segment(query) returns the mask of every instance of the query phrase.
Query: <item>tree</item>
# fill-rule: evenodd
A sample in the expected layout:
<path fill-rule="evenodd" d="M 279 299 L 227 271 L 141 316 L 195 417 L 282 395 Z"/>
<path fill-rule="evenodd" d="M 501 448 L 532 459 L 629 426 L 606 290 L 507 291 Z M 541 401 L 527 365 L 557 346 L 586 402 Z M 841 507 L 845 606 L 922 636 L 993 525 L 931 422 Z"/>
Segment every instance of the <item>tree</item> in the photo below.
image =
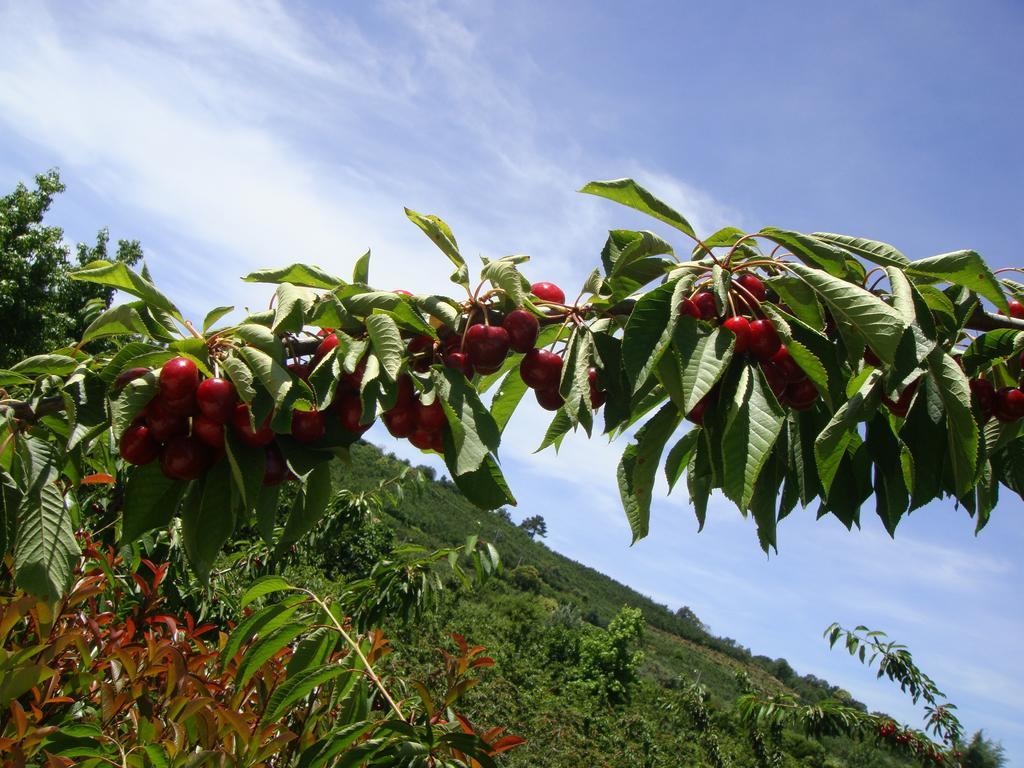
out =
<path fill-rule="evenodd" d="M 534 515 L 523 519 L 518 526 L 525 531 L 532 539 L 537 536 L 546 537 L 547 531 L 546 523 L 544 519 L 541 515 Z"/>
<path fill-rule="evenodd" d="M 36 176 L 36 189 L 31 190 L 20 183 L 12 194 L 0 198 L 0 346 L 0 367 L 7 367 L 26 357 L 73 344 L 82 338 L 91 321 L 110 305 L 115 292 L 112 287 L 72 281 L 68 272 L 89 262 L 108 259 L 109 233 L 104 229 L 99 232 L 94 246 L 77 244 L 74 264 L 60 227 L 43 225 L 43 219 L 55 197 L 65 189 L 56 170 Z M 142 253 L 138 242 L 121 240 L 112 258 L 116 262 L 132 266 L 140 260 Z"/>
<path fill-rule="evenodd" d="M 979 730 L 973 736 L 963 749 L 961 761 L 963 768 L 1001 768 L 1006 765 L 1005 751 L 1002 745 L 985 737 L 983 731 Z"/>

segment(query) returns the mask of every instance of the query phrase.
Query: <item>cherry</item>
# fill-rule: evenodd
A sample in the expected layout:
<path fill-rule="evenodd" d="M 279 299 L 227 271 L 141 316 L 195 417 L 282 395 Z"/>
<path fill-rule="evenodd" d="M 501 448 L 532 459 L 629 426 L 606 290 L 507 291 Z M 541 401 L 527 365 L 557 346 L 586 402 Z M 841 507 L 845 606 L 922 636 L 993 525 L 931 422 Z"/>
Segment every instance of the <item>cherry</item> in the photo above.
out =
<path fill-rule="evenodd" d="M 150 368 L 136 367 L 125 370 L 117 376 L 113 384 L 114 391 L 119 391 L 132 381 L 145 375 L 150 372 Z"/>
<path fill-rule="evenodd" d="M 165 397 L 159 393 L 156 399 L 161 401 L 164 408 L 169 412 L 183 417 L 187 417 L 197 413 L 197 403 L 194 393 L 181 398 L 173 399 Z"/>
<path fill-rule="evenodd" d="M 485 372 L 481 369 L 498 369 L 507 355 L 510 345 L 509 333 L 502 327 L 477 324 L 470 327 L 467 332 L 465 342 L 465 349 L 477 372 Z"/>
<path fill-rule="evenodd" d="M 342 374 L 339 381 L 339 388 L 342 392 L 359 393 L 361 389 L 362 381 L 366 365 L 366 360 L 364 357 L 356 366 L 353 372 Z"/>
<path fill-rule="evenodd" d="M 696 293 L 693 300 L 700 312 L 701 319 L 708 320 L 712 320 L 718 317 L 718 311 L 714 294 L 709 291 L 703 290 Z"/>
<path fill-rule="evenodd" d="M 356 395 L 345 395 L 337 401 L 336 407 L 339 420 L 343 429 L 349 432 L 357 434 L 361 434 L 368 430 L 372 424 L 362 424 L 361 421 L 363 410 L 363 406 L 360 398 Z"/>
<path fill-rule="evenodd" d="M 196 399 L 200 413 L 209 419 L 221 423 L 225 423 L 229 421 L 234 413 L 237 396 L 234 385 L 228 380 L 221 378 L 210 378 L 201 382 L 196 392 Z"/>
<path fill-rule="evenodd" d="M 399 405 L 384 414 L 383 419 L 386 426 L 391 434 L 398 438 L 409 438 L 417 429 L 417 421 L 414 407 L 411 405 Z"/>
<path fill-rule="evenodd" d="M 169 400 L 179 400 L 193 395 L 199 384 L 199 375 L 197 367 L 191 359 L 176 356 L 162 365 L 159 383 L 159 393 Z"/>
<path fill-rule="evenodd" d="M 160 446 L 151 436 L 149 427 L 144 424 L 136 424 L 129 427 L 123 434 L 119 443 L 119 453 L 124 460 L 132 464 L 139 465 L 148 464 L 158 456 Z"/>
<path fill-rule="evenodd" d="M 250 419 L 250 408 L 244 403 L 238 403 L 233 411 L 231 422 L 243 443 L 251 447 L 265 446 L 274 439 L 274 432 L 269 428 L 270 420 L 269 414 L 259 429 L 253 429 Z"/>
<path fill-rule="evenodd" d="M 711 393 L 709 392 L 697 402 L 688 414 L 686 418 L 697 425 L 703 425 L 704 417 L 711 400 Z"/>
<path fill-rule="evenodd" d="M 412 432 L 408 439 L 415 447 L 421 450 L 437 450 L 438 441 L 436 435 L 440 434 L 420 428 Z"/>
<path fill-rule="evenodd" d="M 780 365 L 774 362 L 761 363 L 761 367 L 767 382 L 772 392 L 781 403 L 782 396 L 789 382 L 785 373 Z"/>
<path fill-rule="evenodd" d="M 194 418 L 192 424 L 192 435 L 207 445 L 213 448 L 223 448 L 225 442 L 224 427 L 223 423 L 212 419 L 204 415 L 199 415 Z"/>
<path fill-rule="evenodd" d="M 161 468 L 165 476 L 174 479 L 186 481 L 194 480 L 200 477 L 210 464 L 211 454 L 209 446 L 194 437 L 182 435 L 172 438 L 163 449 L 160 456 Z"/>
<path fill-rule="evenodd" d="M 462 371 L 467 378 L 471 378 L 474 373 L 474 369 L 469 357 L 464 352 L 453 351 L 444 356 L 444 362 L 447 367 Z"/>
<path fill-rule="evenodd" d="M 414 406 L 417 424 L 419 428 L 428 431 L 437 431 L 442 429 L 447 423 L 447 418 L 441 402 L 437 398 L 429 405 L 425 405 L 417 401 Z"/>
<path fill-rule="evenodd" d="M 819 394 L 817 389 L 813 383 L 808 378 L 804 380 L 792 383 L 788 385 L 783 395 L 786 404 L 796 410 L 802 411 L 811 408 L 818 398 Z"/>
<path fill-rule="evenodd" d="M 588 370 L 589 397 L 592 409 L 600 408 L 607 401 L 607 392 L 601 387 L 597 369 L 593 367 Z"/>
<path fill-rule="evenodd" d="M 335 333 L 331 333 L 325 336 L 318 346 L 314 354 L 314 361 L 318 362 L 326 356 L 330 351 L 338 346 L 339 342 L 339 338 Z"/>
<path fill-rule="evenodd" d="M 564 405 L 564 400 L 557 387 L 546 389 L 536 389 L 535 394 L 538 404 L 543 408 L 550 411 L 556 411 Z"/>
<path fill-rule="evenodd" d="M 736 337 L 734 352 L 738 354 L 745 352 L 749 346 L 750 338 L 750 324 L 748 320 L 741 316 L 733 316 L 728 318 L 724 321 L 723 326 L 732 332 Z"/>
<path fill-rule="evenodd" d="M 409 343 L 407 348 L 411 359 L 411 367 L 416 371 L 422 373 L 428 371 L 433 361 L 434 353 L 434 339 L 426 335 L 419 335 L 412 338 Z"/>
<path fill-rule="evenodd" d="M 701 319 L 702 315 L 701 310 L 694 300 L 687 298 L 681 301 L 677 309 L 680 316 L 688 315 L 696 319 Z"/>
<path fill-rule="evenodd" d="M 771 358 L 771 363 L 776 366 L 784 376 L 787 383 L 793 383 L 804 380 L 807 376 L 788 351 L 787 347 L 783 343 Z"/>
<path fill-rule="evenodd" d="M 396 289 L 391 292 L 398 295 L 412 297 L 413 295 L 412 293 L 404 289 Z"/>
<path fill-rule="evenodd" d="M 737 276 L 736 281 L 759 302 L 765 300 L 767 295 L 765 286 L 761 279 L 752 273 L 747 272 Z M 745 294 L 742 294 L 745 300 L 747 298 Z"/>
<path fill-rule="evenodd" d="M 304 362 L 293 361 L 286 366 L 287 370 L 301 380 L 306 381 L 309 375 L 316 366 L 313 362 Z"/>
<path fill-rule="evenodd" d="M 527 311 L 520 309 L 514 309 L 503 319 L 502 326 L 508 334 L 511 348 L 515 351 L 521 353 L 527 352 L 534 347 L 539 333 L 539 322 L 536 316 Z"/>
<path fill-rule="evenodd" d="M 414 385 L 411 377 L 407 375 L 402 375 L 397 382 L 397 389 L 396 406 L 409 407 L 414 403 Z"/>
<path fill-rule="evenodd" d="M 1024 319 L 1024 304 L 1015 299 L 1010 299 L 1008 303 L 1011 317 L 1020 319 Z"/>
<path fill-rule="evenodd" d="M 168 409 L 165 403 L 161 398 L 157 397 L 148 404 L 144 411 L 144 418 L 150 430 L 150 437 L 158 443 L 164 443 L 173 437 L 188 433 L 188 418 Z"/>
<path fill-rule="evenodd" d="M 532 294 L 543 301 L 561 304 L 565 304 L 565 295 L 561 288 L 550 282 L 538 282 L 531 285 L 531 290 Z"/>
<path fill-rule="evenodd" d="M 1012 422 L 1024 418 L 1024 391 L 1018 388 L 1010 387 L 1004 387 L 996 392 L 993 414 L 1000 422 Z"/>
<path fill-rule="evenodd" d="M 781 341 L 770 319 L 758 319 L 749 323 L 749 334 L 748 347 L 750 352 L 760 361 L 769 361 L 781 347 Z"/>
<path fill-rule="evenodd" d="M 882 362 L 877 356 L 869 347 L 866 347 L 863 355 L 863 359 L 865 363 L 874 367 L 878 368 L 882 366 Z"/>
<path fill-rule="evenodd" d="M 294 410 L 292 415 L 291 432 L 294 439 L 301 443 L 313 443 L 320 439 L 325 433 L 325 423 L 323 413 L 317 410 L 305 411 Z"/>
<path fill-rule="evenodd" d="M 276 443 L 271 443 L 266 446 L 265 451 L 265 457 L 264 474 L 262 484 L 265 486 L 273 486 L 278 485 L 288 478 L 289 472 L 287 465 Z"/>
<path fill-rule="evenodd" d="M 993 383 L 986 379 L 972 379 L 968 382 L 973 395 L 978 404 L 979 409 L 983 422 L 987 421 L 993 414 L 996 393 Z"/>
<path fill-rule="evenodd" d="M 916 392 L 918 385 L 916 380 L 906 387 L 895 402 L 886 396 L 882 398 L 883 403 L 889 411 L 898 417 L 905 418 L 908 412 L 915 392 Z"/>
<path fill-rule="evenodd" d="M 520 365 L 520 374 L 524 382 L 530 387 L 536 390 L 557 388 L 561 378 L 563 359 L 558 355 L 545 349 L 535 349 L 526 353 Z"/>

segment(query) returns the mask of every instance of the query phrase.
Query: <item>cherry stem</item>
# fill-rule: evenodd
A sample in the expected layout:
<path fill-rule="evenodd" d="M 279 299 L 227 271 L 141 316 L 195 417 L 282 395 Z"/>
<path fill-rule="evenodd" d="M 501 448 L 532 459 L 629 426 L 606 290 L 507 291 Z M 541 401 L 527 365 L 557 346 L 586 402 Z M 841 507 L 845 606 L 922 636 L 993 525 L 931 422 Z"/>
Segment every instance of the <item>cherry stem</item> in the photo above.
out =
<path fill-rule="evenodd" d="M 753 239 L 755 240 L 760 236 L 755 233 L 751 233 L 742 236 L 732 246 L 726 256 L 725 261 L 725 269 L 730 271 L 730 266 L 733 255 L 741 243 L 742 243 L 746 240 Z"/>
<path fill-rule="evenodd" d="M 733 290 L 737 290 L 741 293 L 746 295 L 741 297 L 752 313 L 760 313 L 763 317 L 767 319 L 767 314 L 761 309 L 760 300 L 749 291 L 746 287 L 739 283 L 734 281 L 730 286 Z M 748 300 L 748 298 L 753 301 L 752 305 Z"/>

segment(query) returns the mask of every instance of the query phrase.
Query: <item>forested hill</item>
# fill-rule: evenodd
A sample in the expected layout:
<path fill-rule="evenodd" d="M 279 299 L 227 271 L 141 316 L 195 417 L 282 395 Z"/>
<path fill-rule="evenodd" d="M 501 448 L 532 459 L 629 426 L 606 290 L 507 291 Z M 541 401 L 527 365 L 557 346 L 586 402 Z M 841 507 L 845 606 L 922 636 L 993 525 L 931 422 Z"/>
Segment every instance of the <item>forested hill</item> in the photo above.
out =
<path fill-rule="evenodd" d="M 396 646 L 409 663 L 424 662 L 453 630 L 465 634 L 470 642 L 484 644 L 497 663 L 474 693 L 474 715 L 482 724 L 501 722 L 530 740 L 530 745 L 510 754 L 510 765 L 703 765 L 708 759 L 708 739 L 718 740 L 729 765 L 756 764 L 749 734 L 732 716 L 734 698 L 752 688 L 774 693 L 792 693 L 808 704 L 830 697 L 848 698 L 844 692 L 813 676 L 798 676 L 785 660 L 756 656 L 733 640 L 714 637 L 687 608 L 674 612 L 601 573 L 553 551 L 511 521 L 506 512 L 484 512 L 467 502 L 447 478 L 420 466 L 424 481 L 404 480 L 402 497 L 389 506 L 379 520 L 380 529 L 358 535 L 388 545 L 409 542 L 433 548 L 458 544 L 471 532 L 497 546 L 505 567 L 504 576 L 472 594 L 459 596 L 414 625 L 391 627 Z M 869 766 L 910 764 L 874 744 L 831 738 L 821 742 L 796 733 L 783 735 L 780 745 L 784 765 Z M 644 652 L 633 681 L 593 682 L 603 674 L 622 678 L 621 670 L 588 669 L 587 645 L 627 637 L 624 605 L 640 610 L 646 626 L 641 639 L 627 644 Z M 354 490 L 370 489 L 399 474 L 407 464 L 371 445 L 357 444 L 352 447 L 352 461 L 337 468 L 339 485 Z M 695 726 L 695 707 L 705 706 L 710 714 L 711 735 Z M 703 703 L 692 700 L 695 681 L 706 689 Z M 557 736 L 550 728 L 558 721 Z"/>

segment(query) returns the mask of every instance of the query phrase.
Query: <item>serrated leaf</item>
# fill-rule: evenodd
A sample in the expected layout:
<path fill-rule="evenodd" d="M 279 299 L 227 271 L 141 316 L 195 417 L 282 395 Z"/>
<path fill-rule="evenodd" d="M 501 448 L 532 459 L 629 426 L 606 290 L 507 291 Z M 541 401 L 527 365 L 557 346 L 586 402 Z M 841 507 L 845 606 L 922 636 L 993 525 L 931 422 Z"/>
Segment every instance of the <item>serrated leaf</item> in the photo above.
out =
<path fill-rule="evenodd" d="M 764 227 L 760 232 L 765 237 L 786 248 L 796 256 L 812 266 L 820 269 L 836 277 L 842 277 L 848 273 L 847 261 L 849 257 L 840 249 L 828 242 L 811 235 L 770 227 Z"/>
<path fill-rule="evenodd" d="M 903 267 L 910 263 L 909 259 L 893 246 L 883 242 L 837 234 L 816 232 L 812 235 L 818 239 L 831 243 L 862 257 L 871 262 L 883 266 Z"/>
<path fill-rule="evenodd" d="M 258 578 L 245 592 L 242 596 L 239 602 L 239 608 L 243 610 L 258 599 L 269 594 L 294 591 L 296 589 L 287 580 L 280 576 L 271 575 Z"/>
<path fill-rule="evenodd" d="M 277 545 L 276 551 L 280 553 L 288 546 L 297 541 L 314 528 L 327 511 L 332 492 L 330 465 L 326 462 L 321 462 L 310 471 L 306 480 L 300 504 L 292 507 L 281 538 Z"/>
<path fill-rule="evenodd" d="M 668 402 L 637 432 L 636 441 L 627 446 L 620 461 L 617 474 L 620 495 L 632 533 L 632 544 L 647 536 L 649 529 L 650 508 L 655 478 L 665 444 L 683 418 L 674 403 Z"/>
<path fill-rule="evenodd" d="M 433 379 L 437 394 L 446 414 L 451 440 L 451 454 L 449 455 L 447 437 L 445 455 L 454 476 L 463 475 L 476 471 L 486 459 L 489 453 L 497 450 L 500 440 L 500 431 L 494 418 L 480 400 L 475 390 L 467 381 L 461 372 L 445 367 L 434 371 Z"/>
<path fill-rule="evenodd" d="M 71 373 L 79 364 L 75 358 L 59 354 L 43 354 L 26 358 L 14 364 L 10 370 L 23 375 L 47 375 L 64 376 Z"/>
<path fill-rule="evenodd" d="M 491 402 L 490 411 L 500 434 L 504 429 L 527 390 L 527 386 L 516 368 L 509 371 L 502 380 Z"/>
<path fill-rule="evenodd" d="M 207 333 L 218 321 L 235 309 L 235 306 L 220 306 L 209 311 L 205 317 L 203 323 L 203 334 Z"/>
<path fill-rule="evenodd" d="M 977 252 L 970 250 L 961 250 L 912 262 L 904 268 L 907 274 L 947 282 L 964 287 L 989 300 L 1005 313 L 1009 313 L 1008 304 L 999 282 L 988 266 Z"/>
<path fill-rule="evenodd" d="M 877 408 L 880 396 L 881 372 L 874 370 L 866 374 L 864 382 L 855 394 L 837 410 L 832 418 L 815 440 L 815 457 L 818 469 L 818 476 L 827 495 L 844 456 L 855 437 L 857 424 Z"/>
<path fill-rule="evenodd" d="M 282 366 L 264 352 L 253 347 L 241 347 L 238 353 L 273 400 L 274 406 L 280 413 L 288 410 L 289 396 L 302 398 L 311 403 L 316 399 L 305 383 L 293 376 Z M 290 420 L 290 413 L 286 414 Z"/>
<path fill-rule="evenodd" d="M 745 366 L 728 410 L 722 436 L 722 449 L 724 476 L 723 490 L 743 511 L 749 507 L 757 479 L 764 466 L 781 431 L 786 415 L 772 394 L 759 368 Z"/>
<path fill-rule="evenodd" d="M 284 346 L 280 339 L 276 337 L 269 327 L 254 323 L 243 323 L 234 329 L 234 334 L 249 345 L 258 349 L 276 359 L 282 359 L 284 355 Z"/>
<path fill-rule="evenodd" d="M 287 680 L 276 689 L 271 697 L 260 721 L 264 724 L 276 721 L 287 712 L 290 707 L 310 694 L 316 689 L 344 675 L 356 677 L 358 673 L 346 667 L 336 664 L 329 664 L 312 669 L 305 670 L 296 674 L 289 674 Z"/>
<path fill-rule="evenodd" d="M 242 279 L 247 282 L 276 283 L 290 283 L 294 285 L 318 289 L 333 290 L 346 284 L 343 280 L 328 273 L 317 266 L 301 264 L 294 264 L 279 268 L 258 270 L 249 274 Z"/>
<path fill-rule="evenodd" d="M 148 337 L 150 334 L 147 326 L 134 303 L 118 305 L 107 310 L 100 315 L 87 327 L 81 339 L 82 343 L 98 338 L 117 335 L 140 335 Z"/>
<path fill-rule="evenodd" d="M 825 321 L 824 314 L 815 292 L 807 283 L 798 278 L 782 274 L 767 281 L 767 285 L 778 293 L 781 299 L 789 308 L 791 313 L 811 328 L 820 331 L 825 327 Z"/>
<path fill-rule="evenodd" d="M 679 213 L 630 178 L 624 178 L 615 180 L 590 182 L 580 189 L 580 192 L 603 197 L 651 216 L 683 232 L 691 237 L 696 238 L 696 234 L 688 221 Z"/>
<path fill-rule="evenodd" d="M 188 491 L 182 509 L 182 519 L 183 545 L 191 567 L 201 581 L 206 584 L 212 566 L 223 546 L 232 535 L 235 525 L 235 512 L 231 503 L 231 477 L 228 462 L 221 461 L 208 471 L 203 480 L 193 482 Z"/>
<path fill-rule="evenodd" d="M 19 587 L 32 594 L 53 601 L 62 596 L 70 585 L 74 564 L 80 554 L 71 520 L 71 515 L 61 492 L 55 484 L 47 482 L 38 492 L 29 494 L 22 499 L 19 510 L 15 545 L 13 555 L 15 581 Z"/>
<path fill-rule="evenodd" d="M 390 381 L 396 381 L 401 369 L 405 347 L 398 327 L 393 318 L 385 314 L 374 313 L 366 317 L 366 324 L 373 350 Z"/>
<path fill-rule="evenodd" d="M 353 283 L 369 284 L 369 268 L 371 252 L 369 248 L 365 253 L 356 260 L 353 270 L 353 275 L 352 279 Z"/>
<path fill-rule="evenodd" d="M 677 442 L 669 452 L 665 462 L 665 471 L 670 493 L 686 469 L 694 453 L 697 449 L 697 445 L 700 435 L 700 429 L 692 429 Z"/>
<path fill-rule="evenodd" d="M 977 425 L 971 407 L 971 396 L 967 378 L 954 359 L 939 346 L 928 356 L 928 366 L 944 409 L 947 423 L 947 447 L 953 482 L 957 495 L 963 495 L 973 488 L 976 475 L 979 437 Z"/>
<path fill-rule="evenodd" d="M 449 259 L 457 267 L 450 277 L 452 282 L 463 286 L 469 291 L 469 270 L 459 251 L 451 230 L 445 222 L 436 216 L 420 214 L 405 207 L 405 212 L 408 218 L 420 228 Z"/>
<path fill-rule="evenodd" d="M 530 285 L 512 263 L 500 260 L 488 262 L 481 272 L 481 279 L 490 281 L 496 287 L 501 289 L 515 307 L 521 307 L 529 293 Z"/>
<path fill-rule="evenodd" d="M 143 534 L 155 528 L 163 528 L 170 524 L 186 485 L 180 481 L 168 478 L 163 474 L 159 462 L 155 461 L 145 465 L 132 468 L 128 475 L 125 487 L 121 527 L 121 544 L 132 544 Z"/>
<path fill-rule="evenodd" d="M 125 263 L 96 260 L 68 274 L 71 279 L 95 283 L 121 290 L 137 297 L 156 309 L 166 312 L 180 322 L 184 320 L 175 305 L 160 292 L 156 288 L 150 281 L 134 272 Z"/>
<path fill-rule="evenodd" d="M 655 369 L 662 354 L 668 349 L 678 315 L 673 300 L 676 288 L 676 283 L 666 283 L 642 296 L 637 302 L 626 325 L 622 345 L 622 357 L 623 367 L 635 393 L 640 389 Z"/>
<path fill-rule="evenodd" d="M 981 334 L 976 337 L 964 352 L 961 358 L 966 375 L 973 376 L 993 362 L 1004 360 L 1015 354 L 1019 353 L 1020 340 L 1024 339 L 1022 332 L 1009 329 L 998 329 Z"/>
<path fill-rule="evenodd" d="M 241 498 L 243 509 L 247 512 L 254 510 L 261 494 L 266 462 L 266 451 L 263 447 L 245 445 L 231 430 L 227 430 L 225 436 L 225 455 L 231 471 L 232 478 Z"/>
<path fill-rule="evenodd" d="M 275 293 L 275 313 L 271 329 L 274 334 L 280 334 L 288 332 L 295 333 L 301 331 L 304 325 L 305 314 L 313 304 L 308 291 L 285 281 L 279 285 Z"/>
<path fill-rule="evenodd" d="M 155 372 L 151 371 L 131 381 L 122 389 L 117 398 L 111 401 L 112 428 L 115 438 L 119 438 L 157 393 L 158 377 Z"/>
<path fill-rule="evenodd" d="M 821 270 L 794 263 L 789 265 L 790 269 L 809 284 L 822 298 L 839 321 L 843 321 L 856 329 L 867 341 L 872 350 L 885 362 L 892 363 L 898 346 L 906 326 L 901 316 L 877 297 L 859 286 L 833 276 Z"/>
<path fill-rule="evenodd" d="M 709 393 L 732 361 L 736 336 L 726 329 L 717 326 L 708 333 L 692 317 L 680 318 L 673 339 L 673 344 L 676 356 L 682 371 L 681 385 L 685 397 L 683 413 L 689 413 L 703 397 Z"/>
<path fill-rule="evenodd" d="M 485 456 L 479 467 L 473 471 L 455 475 L 448 457 L 448 445 L 451 439 L 446 434 L 445 457 L 456 485 L 470 502 L 483 509 L 496 509 L 505 505 L 515 506 L 517 502 L 511 492 L 497 463 L 491 455 Z"/>

